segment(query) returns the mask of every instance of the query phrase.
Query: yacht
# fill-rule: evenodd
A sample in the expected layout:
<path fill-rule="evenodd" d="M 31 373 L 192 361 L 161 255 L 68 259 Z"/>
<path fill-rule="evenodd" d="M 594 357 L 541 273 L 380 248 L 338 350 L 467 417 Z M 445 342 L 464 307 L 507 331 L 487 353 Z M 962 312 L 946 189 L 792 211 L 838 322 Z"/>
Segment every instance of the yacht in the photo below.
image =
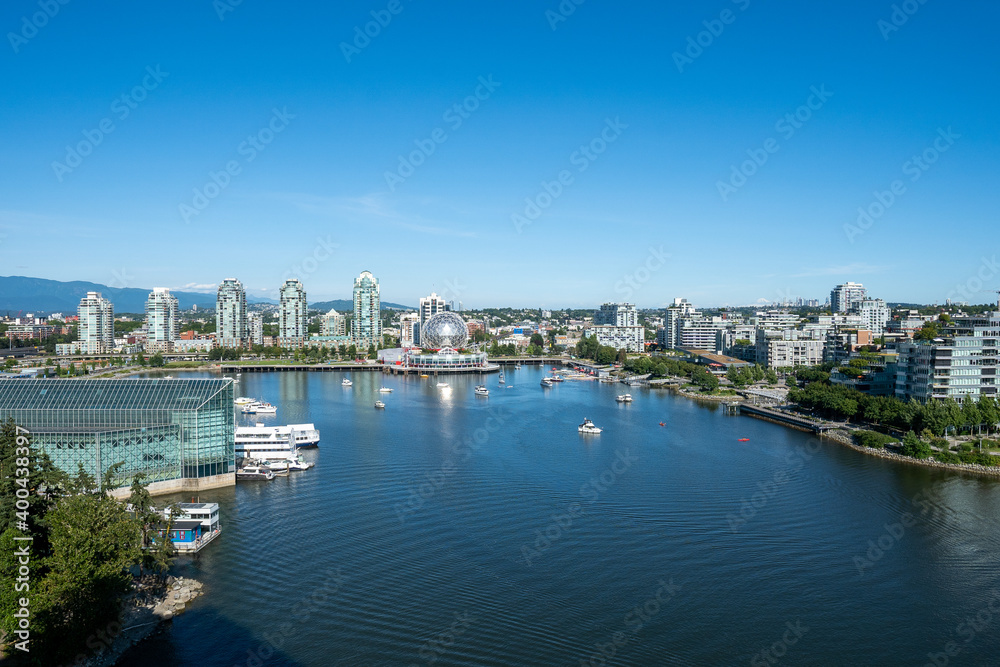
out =
<path fill-rule="evenodd" d="M 632 398 L 630 394 L 624 394 L 616 396 L 616 401 L 620 403 L 628 403 L 632 402 Z"/>
<path fill-rule="evenodd" d="M 248 405 L 256 402 L 256 400 L 252 398 L 246 397 L 238 397 L 234 399 L 235 405 L 240 406 Z"/>
<path fill-rule="evenodd" d="M 353 383 L 350 379 L 345 377 L 342 381 L 342 386 L 349 387 L 353 385 Z"/>
<path fill-rule="evenodd" d="M 391 393 L 393 390 L 390 388 L 383 386 L 379 389 L 380 394 L 381 393 Z"/>
<path fill-rule="evenodd" d="M 600 428 L 595 426 L 593 422 L 589 419 L 585 418 L 582 424 L 578 426 L 578 432 L 586 434 L 600 434 L 603 430 Z"/>
<path fill-rule="evenodd" d="M 246 414 L 276 414 L 276 407 L 269 403 L 263 402 L 255 401 L 243 406 L 242 412 Z"/>
<path fill-rule="evenodd" d="M 549 379 L 553 382 L 564 382 L 565 380 L 564 378 L 558 375 L 554 375 L 549 377 Z"/>
<path fill-rule="evenodd" d="M 450 388 L 450 386 L 448 383 L 440 382 L 435 385 L 439 388 Z"/>
<path fill-rule="evenodd" d="M 377 409 L 383 409 L 386 407 L 385 403 L 380 400 L 376 400 L 374 406 Z"/>
<path fill-rule="evenodd" d="M 237 480 L 272 480 L 276 477 L 269 468 L 258 466 L 245 466 L 237 470 L 236 475 Z"/>
<path fill-rule="evenodd" d="M 505 384 L 505 376 L 503 371 L 501 370 L 499 373 L 499 384 Z"/>
<path fill-rule="evenodd" d="M 289 460 L 272 460 L 268 459 L 261 462 L 263 466 L 271 471 L 276 476 L 286 476 L 290 473 Z"/>
<path fill-rule="evenodd" d="M 541 386 L 546 387 L 551 387 L 553 386 L 553 382 L 551 378 L 549 377 L 543 377 L 541 381 L 540 382 Z"/>
<path fill-rule="evenodd" d="M 303 460 L 301 456 L 295 461 L 290 461 L 288 465 L 290 470 L 295 471 L 300 471 L 309 469 L 315 465 L 313 462 L 307 462 Z"/>
<path fill-rule="evenodd" d="M 235 432 L 236 452 L 239 456 L 242 449 L 245 456 L 253 457 L 259 448 L 255 447 L 245 447 L 244 445 L 280 445 L 282 449 L 286 448 L 284 443 L 291 438 L 296 448 L 312 448 L 317 447 L 320 439 L 320 433 L 312 423 L 304 424 L 295 424 L 280 426 L 267 426 L 262 423 L 257 423 L 253 426 L 245 427 L 236 427 Z"/>
<path fill-rule="evenodd" d="M 474 391 L 475 395 L 480 396 L 484 396 L 489 397 L 489 392 L 488 388 L 484 385 L 477 385 Z"/>

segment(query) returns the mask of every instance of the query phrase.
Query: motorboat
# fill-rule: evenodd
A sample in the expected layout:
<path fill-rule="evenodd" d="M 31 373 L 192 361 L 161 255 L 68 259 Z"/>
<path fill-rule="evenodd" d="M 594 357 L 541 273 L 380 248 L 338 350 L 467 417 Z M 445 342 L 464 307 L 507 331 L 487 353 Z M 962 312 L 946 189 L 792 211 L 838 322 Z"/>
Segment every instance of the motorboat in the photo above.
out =
<path fill-rule="evenodd" d="M 505 384 L 505 376 L 502 370 L 499 373 L 499 384 Z"/>
<path fill-rule="evenodd" d="M 659 421 L 659 426 L 664 427 L 667 425 L 665 423 L 661 421 L 660 423 Z"/>
<path fill-rule="evenodd" d="M 302 471 L 307 470 L 316 464 L 313 462 L 307 462 L 302 459 L 302 457 L 298 457 L 298 459 L 293 461 L 288 461 L 288 467 L 290 471 Z"/>
<path fill-rule="evenodd" d="M 237 480 L 272 480 L 276 477 L 270 469 L 258 466 L 246 466 L 237 470 L 236 475 Z"/>
<path fill-rule="evenodd" d="M 625 394 L 616 396 L 616 401 L 619 403 L 629 403 L 633 400 L 630 394 Z"/>
<path fill-rule="evenodd" d="M 348 387 L 352 387 L 353 383 L 350 379 L 345 377 L 342 381 L 342 386 Z"/>
<path fill-rule="evenodd" d="M 541 386 L 546 387 L 551 387 L 553 386 L 553 382 L 551 378 L 549 377 L 543 377 L 541 381 L 540 382 Z"/>
<path fill-rule="evenodd" d="M 383 386 L 378 389 L 379 393 L 391 393 L 393 390 L 390 388 Z"/>
<path fill-rule="evenodd" d="M 440 382 L 436 384 L 437 388 L 450 388 L 450 386 L 448 383 Z"/>
<path fill-rule="evenodd" d="M 585 418 L 582 424 L 578 426 L 578 432 L 585 434 L 600 434 L 602 431 L 602 429 L 598 427 L 589 419 Z"/>
<path fill-rule="evenodd" d="M 257 401 L 253 398 L 245 397 L 238 397 L 234 399 L 235 405 L 242 406 L 251 404 Z"/>
<path fill-rule="evenodd" d="M 489 392 L 488 388 L 484 385 L 477 385 L 474 391 L 475 395 L 489 397 Z"/>
<path fill-rule="evenodd" d="M 379 400 L 376 400 L 374 406 L 377 409 L 383 409 L 386 407 L 385 403 Z"/>
<path fill-rule="evenodd" d="M 254 401 L 242 407 L 242 412 L 246 414 L 276 414 L 276 407 L 269 403 L 256 401 Z"/>
<path fill-rule="evenodd" d="M 564 382 L 565 380 L 564 378 L 558 375 L 554 375 L 549 377 L 549 379 L 553 382 Z"/>
<path fill-rule="evenodd" d="M 290 469 L 288 460 L 266 460 L 262 462 L 263 466 L 271 470 L 272 473 L 277 476 L 288 476 Z"/>

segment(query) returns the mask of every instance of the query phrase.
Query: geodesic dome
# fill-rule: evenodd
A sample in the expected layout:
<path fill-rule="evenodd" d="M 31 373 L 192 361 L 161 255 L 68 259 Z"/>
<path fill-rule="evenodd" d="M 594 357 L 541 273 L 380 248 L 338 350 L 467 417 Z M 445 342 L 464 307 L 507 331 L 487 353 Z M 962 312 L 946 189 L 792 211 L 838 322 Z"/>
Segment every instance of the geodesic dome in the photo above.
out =
<path fill-rule="evenodd" d="M 445 311 L 436 314 L 429 318 L 422 326 L 420 332 L 420 343 L 422 347 L 433 349 L 450 348 L 459 349 L 465 346 L 469 338 L 469 333 L 467 325 L 462 317 L 455 312 Z"/>

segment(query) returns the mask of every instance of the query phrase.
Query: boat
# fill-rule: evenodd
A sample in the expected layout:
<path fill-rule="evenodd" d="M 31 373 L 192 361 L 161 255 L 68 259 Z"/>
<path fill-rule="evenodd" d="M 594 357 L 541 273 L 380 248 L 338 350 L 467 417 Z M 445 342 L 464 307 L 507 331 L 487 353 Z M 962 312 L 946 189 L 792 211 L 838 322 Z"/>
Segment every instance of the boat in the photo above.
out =
<path fill-rule="evenodd" d="M 540 382 L 541 386 L 546 387 L 552 387 L 553 385 L 552 379 L 549 377 L 543 377 L 541 381 Z"/>
<path fill-rule="evenodd" d="M 435 385 L 439 388 L 450 388 L 450 386 L 448 383 L 440 382 Z"/>
<path fill-rule="evenodd" d="M 632 402 L 632 398 L 630 394 L 624 394 L 616 396 L 616 401 L 620 403 L 628 403 Z"/>
<path fill-rule="evenodd" d="M 235 452 L 237 456 L 243 456 L 249 458 L 267 458 L 266 453 L 273 451 L 291 452 L 293 448 L 288 445 L 289 441 L 293 442 L 295 448 L 317 448 L 320 438 L 320 433 L 312 423 L 271 426 L 267 426 L 262 423 L 257 423 L 253 426 L 245 427 L 235 427 Z"/>
<path fill-rule="evenodd" d="M 505 384 L 505 376 L 503 371 L 501 370 L 499 373 L 499 384 Z"/>
<path fill-rule="evenodd" d="M 419 378 L 420 377 L 423 378 L 427 378 L 430 376 L 426 374 L 420 374 Z"/>
<path fill-rule="evenodd" d="M 383 386 L 378 389 L 379 393 L 391 393 L 393 390 L 390 388 Z"/>
<path fill-rule="evenodd" d="M 248 414 L 276 414 L 276 407 L 269 403 L 263 402 L 255 401 L 242 407 L 242 412 Z"/>
<path fill-rule="evenodd" d="M 384 402 L 378 400 L 376 401 L 375 402 L 374 407 L 377 409 L 383 409 L 386 407 Z"/>
<path fill-rule="evenodd" d="M 251 404 L 256 402 L 256 400 L 252 398 L 246 397 L 237 397 L 234 401 L 235 405 L 242 406 Z"/>
<path fill-rule="evenodd" d="M 353 383 L 350 379 L 345 377 L 342 381 L 342 386 L 349 387 L 353 385 Z"/>
<path fill-rule="evenodd" d="M 275 477 L 274 473 L 269 469 L 261 466 L 246 466 L 237 470 L 236 475 L 236 480 L 273 480 Z"/>
<path fill-rule="evenodd" d="M 659 426 L 663 427 L 667 425 L 665 423 L 661 421 L 660 423 L 659 421 Z"/>
<path fill-rule="evenodd" d="M 564 382 L 565 380 L 563 377 L 556 375 L 552 376 L 548 378 L 553 382 Z"/>
<path fill-rule="evenodd" d="M 267 468 L 276 476 L 286 476 L 290 473 L 289 460 L 266 460 L 262 462 L 262 466 Z"/>
<path fill-rule="evenodd" d="M 288 465 L 290 471 L 301 471 L 306 470 L 314 466 L 316 464 L 313 462 L 305 462 L 300 455 L 297 460 L 293 461 L 289 461 Z"/>
<path fill-rule="evenodd" d="M 751 439 L 747 438 L 740 438 L 739 437 L 738 442 L 747 442 Z"/>
<path fill-rule="evenodd" d="M 480 396 L 484 396 L 489 397 L 489 392 L 488 388 L 484 385 L 477 385 L 474 391 L 475 395 Z"/>
<path fill-rule="evenodd" d="M 219 519 L 219 503 L 209 503 L 193 502 L 178 504 L 158 510 L 165 520 L 170 519 L 172 508 L 177 512 L 173 514 L 170 535 L 170 539 L 176 551 L 182 553 L 196 553 L 217 537 L 221 531 L 221 527 Z M 263 475 L 259 479 L 274 479 L 267 477 Z M 160 528 L 166 528 L 161 523 Z"/>
<path fill-rule="evenodd" d="M 600 434 L 602 431 L 602 429 L 598 427 L 589 419 L 585 418 L 582 424 L 578 426 L 578 432 L 586 434 Z"/>

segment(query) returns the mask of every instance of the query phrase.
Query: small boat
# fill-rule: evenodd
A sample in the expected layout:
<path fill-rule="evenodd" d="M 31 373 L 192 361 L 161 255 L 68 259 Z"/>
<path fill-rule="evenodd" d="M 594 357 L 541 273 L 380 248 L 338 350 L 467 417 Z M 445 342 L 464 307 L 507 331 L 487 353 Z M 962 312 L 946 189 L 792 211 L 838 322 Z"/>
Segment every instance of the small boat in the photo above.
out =
<path fill-rule="evenodd" d="M 237 397 L 234 401 L 235 405 L 241 406 L 250 404 L 256 402 L 255 399 L 247 397 Z"/>
<path fill-rule="evenodd" d="M 737 442 L 747 442 L 751 439 L 747 438 L 741 438 L 737 440 L 739 441 Z"/>
<path fill-rule="evenodd" d="M 550 376 L 549 379 L 553 382 L 563 382 L 566 380 L 562 377 L 557 375 L 553 376 Z"/>
<path fill-rule="evenodd" d="M 236 480 L 273 480 L 275 476 L 273 472 L 270 469 L 257 466 L 247 466 L 237 470 L 236 475 Z"/>
<path fill-rule="evenodd" d="M 551 367 L 552 372 L 553 371 L 555 371 L 558 369 L 555 367 Z"/>
<path fill-rule="evenodd" d="M 436 384 L 437 388 L 450 388 L 450 386 L 448 383 L 440 382 Z"/>
<path fill-rule="evenodd" d="M 303 461 L 301 457 L 297 460 L 293 461 L 289 461 L 288 466 L 289 470 L 296 471 L 300 471 L 307 470 L 315 465 L 313 462 L 307 462 Z"/>
<path fill-rule="evenodd" d="M 598 427 L 589 419 L 585 418 L 582 424 L 578 426 L 578 432 L 586 434 L 600 434 L 602 431 L 602 429 Z"/>
<path fill-rule="evenodd" d="M 342 381 L 342 386 L 348 387 L 352 387 L 353 383 L 350 379 L 345 377 Z"/>
<path fill-rule="evenodd" d="M 546 387 L 552 387 L 553 385 L 552 379 L 548 377 L 544 377 L 540 382 L 541 386 Z"/>
<path fill-rule="evenodd" d="M 620 403 L 628 403 L 632 402 L 632 398 L 630 394 L 624 394 L 616 396 L 616 401 Z"/>
<path fill-rule="evenodd" d="M 426 374 L 420 374 L 420 377 L 423 378 L 427 378 L 430 376 Z"/>
<path fill-rule="evenodd" d="M 377 409 L 383 409 L 386 407 L 385 403 L 379 400 L 376 400 L 374 406 Z"/>
<path fill-rule="evenodd" d="M 379 393 L 391 393 L 393 390 L 390 388 L 383 386 L 378 389 Z"/>
<path fill-rule="evenodd" d="M 261 464 L 271 471 L 276 476 L 285 476 L 289 474 L 289 461 L 285 460 L 266 460 Z"/>
<path fill-rule="evenodd" d="M 484 385 L 477 385 L 474 391 L 475 395 L 480 396 L 484 396 L 489 397 L 489 392 L 488 388 Z"/>
<path fill-rule="evenodd" d="M 659 426 L 663 427 L 667 425 L 665 423 L 661 421 L 660 423 L 659 421 Z"/>
<path fill-rule="evenodd" d="M 173 376 L 169 375 L 167 375 L 162 378 L 164 379 L 174 379 Z"/>
<path fill-rule="evenodd" d="M 242 412 L 248 414 L 276 414 L 276 407 L 269 403 L 264 403 L 256 401 L 242 407 Z"/>

